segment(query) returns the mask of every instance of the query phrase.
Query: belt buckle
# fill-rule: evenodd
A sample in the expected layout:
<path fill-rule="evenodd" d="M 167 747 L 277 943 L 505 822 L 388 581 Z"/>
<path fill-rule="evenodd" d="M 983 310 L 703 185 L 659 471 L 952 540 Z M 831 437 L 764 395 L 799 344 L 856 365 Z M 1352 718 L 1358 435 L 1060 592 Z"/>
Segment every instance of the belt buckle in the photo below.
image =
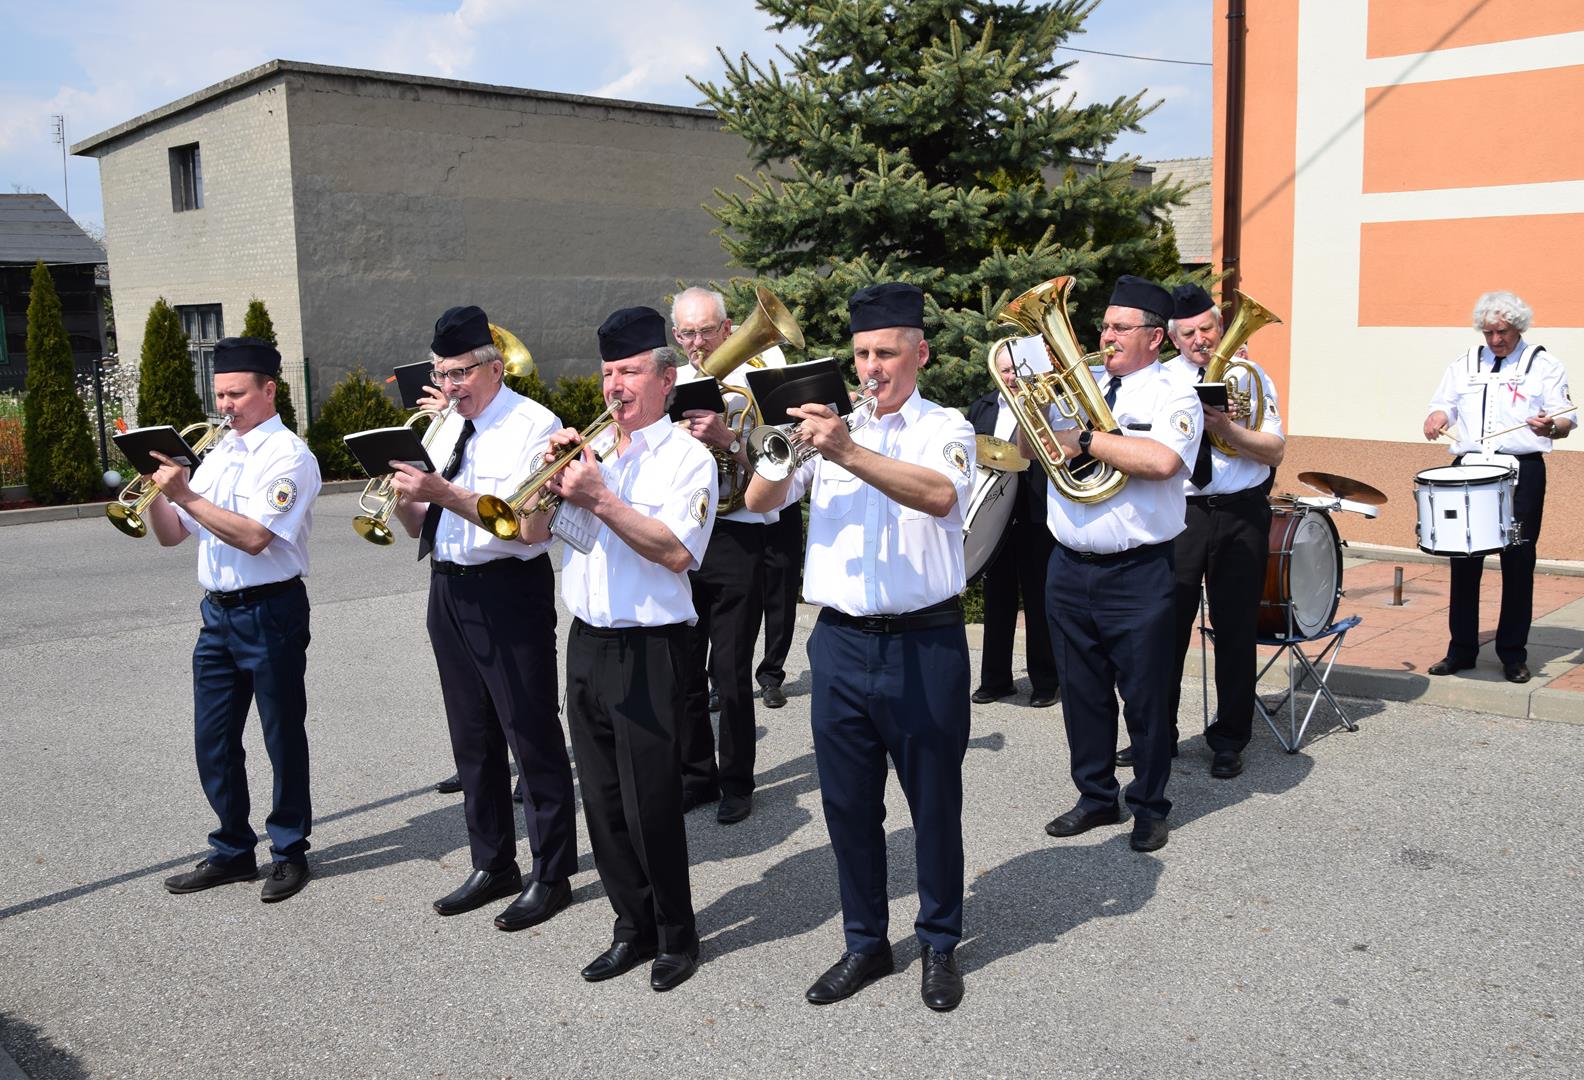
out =
<path fill-rule="evenodd" d="M 209 595 L 220 607 L 229 609 L 240 606 L 242 602 L 242 594 L 238 591 L 231 592 L 214 592 Z"/>
<path fill-rule="evenodd" d="M 861 618 L 860 629 L 865 633 L 883 634 L 889 632 L 890 617 L 882 615 L 866 615 Z"/>

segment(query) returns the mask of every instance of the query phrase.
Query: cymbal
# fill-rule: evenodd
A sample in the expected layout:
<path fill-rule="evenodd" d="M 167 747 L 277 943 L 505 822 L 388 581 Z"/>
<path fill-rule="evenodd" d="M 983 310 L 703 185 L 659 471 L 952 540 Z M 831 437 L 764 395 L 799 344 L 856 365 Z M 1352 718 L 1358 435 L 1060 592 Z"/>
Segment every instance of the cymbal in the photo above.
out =
<path fill-rule="evenodd" d="M 1363 482 L 1339 475 L 1315 471 L 1305 471 L 1297 476 L 1298 481 L 1321 493 L 1374 506 L 1386 505 L 1388 497 L 1377 489 Z"/>
<path fill-rule="evenodd" d="M 976 463 L 994 471 L 1007 472 L 1021 472 L 1028 468 L 1029 462 L 1021 453 L 1014 443 L 991 436 L 982 434 L 976 436 Z"/>

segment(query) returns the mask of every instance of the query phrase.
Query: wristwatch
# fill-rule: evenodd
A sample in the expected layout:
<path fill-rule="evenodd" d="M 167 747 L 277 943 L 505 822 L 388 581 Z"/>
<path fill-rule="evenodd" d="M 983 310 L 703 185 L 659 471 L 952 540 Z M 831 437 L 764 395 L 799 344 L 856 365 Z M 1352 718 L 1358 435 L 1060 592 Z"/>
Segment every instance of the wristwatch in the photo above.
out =
<path fill-rule="evenodd" d="M 1093 432 L 1088 429 L 1084 429 L 1080 434 L 1077 441 L 1081 453 L 1086 454 L 1090 454 L 1090 445 L 1092 440 Z"/>

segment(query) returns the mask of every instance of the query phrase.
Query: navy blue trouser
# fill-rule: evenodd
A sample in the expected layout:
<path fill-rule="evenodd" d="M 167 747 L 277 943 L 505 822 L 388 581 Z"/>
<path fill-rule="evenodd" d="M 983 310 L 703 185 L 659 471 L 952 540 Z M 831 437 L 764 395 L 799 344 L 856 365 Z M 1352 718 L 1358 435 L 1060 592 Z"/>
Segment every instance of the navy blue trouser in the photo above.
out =
<path fill-rule="evenodd" d="M 826 611 L 811 634 L 807 646 L 812 675 L 812 730 L 825 819 L 836 858 L 847 951 L 874 955 L 889 944 L 884 799 L 889 755 L 908 803 L 914 827 L 919 899 L 915 931 L 922 942 L 939 951 L 951 951 L 961 939 L 963 898 L 962 789 L 961 769 L 970 731 L 969 662 L 965 631 L 961 625 L 880 635 L 837 624 Z"/>
<path fill-rule="evenodd" d="M 1174 570 L 1171 542 L 1137 548 L 1099 561 L 1086 560 L 1058 543 L 1052 554 L 1048 575 L 1047 608 L 1051 619 L 1053 647 L 1062 689 L 1064 721 L 1071 753 L 1071 771 L 1082 810 L 1095 811 L 1115 805 L 1119 789 L 1113 762 L 1117 744 L 1118 690 L 1122 698 L 1134 756 L 1134 778 L 1126 790 L 1127 803 L 1137 818 L 1166 818 L 1172 803 L 1164 796 L 1170 769 L 1172 718 L 1169 714 L 1173 668 Z"/>
<path fill-rule="evenodd" d="M 193 654 L 196 762 L 203 789 L 220 823 L 208 837 L 216 864 L 254 864 L 257 836 L 249 822 L 250 804 L 242 734 L 251 704 L 257 701 L 263 737 L 274 772 L 272 809 L 266 821 L 273 861 L 305 862 L 311 823 L 305 688 L 306 650 L 310 640 L 308 597 L 300 580 L 288 591 L 229 608 L 206 596 L 200 606 L 203 622 Z"/>

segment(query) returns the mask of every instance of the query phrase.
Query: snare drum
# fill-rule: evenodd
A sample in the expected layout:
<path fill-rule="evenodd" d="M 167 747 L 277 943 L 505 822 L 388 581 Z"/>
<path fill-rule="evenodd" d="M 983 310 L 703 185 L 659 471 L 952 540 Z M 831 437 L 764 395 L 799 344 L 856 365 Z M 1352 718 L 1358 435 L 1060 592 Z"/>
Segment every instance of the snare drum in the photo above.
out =
<path fill-rule="evenodd" d="M 1453 556 L 1480 556 L 1495 553 L 1520 540 L 1514 518 L 1515 470 L 1491 464 L 1463 464 L 1426 469 L 1415 476 L 1417 515 L 1416 533 L 1419 548 L 1426 553 Z"/>
<path fill-rule="evenodd" d="M 1342 566 L 1340 539 L 1329 514 L 1323 509 L 1301 505 L 1289 500 L 1273 501 L 1265 584 L 1259 610 L 1256 633 L 1263 638 L 1310 638 L 1333 623 L 1341 594 Z"/>
<path fill-rule="evenodd" d="M 1007 526 L 1014 508 L 1019 485 L 1019 472 L 999 471 L 978 465 L 975 486 L 965 519 L 964 532 L 964 555 L 966 579 L 971 585 L 993 561 L 1007 535 Z"/>

